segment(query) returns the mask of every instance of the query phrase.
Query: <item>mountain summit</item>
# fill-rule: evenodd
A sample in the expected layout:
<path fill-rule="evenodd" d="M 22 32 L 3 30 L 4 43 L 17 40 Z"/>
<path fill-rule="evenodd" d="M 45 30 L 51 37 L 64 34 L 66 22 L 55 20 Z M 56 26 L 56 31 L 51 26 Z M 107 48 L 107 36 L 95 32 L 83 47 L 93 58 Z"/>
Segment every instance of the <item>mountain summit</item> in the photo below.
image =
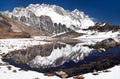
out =
<path fill-rule="evenodd" d="M 75 30 L 84 29 L 94 25 L 94 23 L 88 16 L 83 13 L 85 12 L 82 12 L 76 9 L 75 10 L 71 12 L 68 10 L 66 10 L 61 7 L 55 5 L 39 4 L 30 4 L 29 6 L 25 8 L 21 7 L 13 8 L 15 9 L 11 12 L 7 11 L 3 13 L 5 15 L 11 18 L 21 21 L 30 26 L 33 26 L 39 28 L 41 30 L 47 31 L 51 33 L 56 33 L 55 30 L 56 31 L 55 27 L 58 25 L 58 27 L 61 26 L 65 26 L 64 28 L 62 27 L 62 29 L 71 28 L 69 29 Z M 58 32 L 57 33 L 62 32 L 66 31 L 64 30 Z"/>

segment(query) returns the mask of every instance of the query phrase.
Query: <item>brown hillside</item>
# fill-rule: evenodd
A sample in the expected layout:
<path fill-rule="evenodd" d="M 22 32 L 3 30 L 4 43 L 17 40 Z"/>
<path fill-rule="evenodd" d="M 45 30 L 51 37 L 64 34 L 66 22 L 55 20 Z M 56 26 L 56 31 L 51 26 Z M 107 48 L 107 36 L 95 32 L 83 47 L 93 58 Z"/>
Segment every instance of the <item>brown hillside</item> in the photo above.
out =
<path fill-rule="evenodd" d="M 41 35 L 48 35 L 50 34 L 43 32 L 39 32 L 41 31 L 35 28 L 33 28 L 29 26 L 28 26 L 21 22 L 7 17 L 2 15 L 1 13 L 0 16 L 0 38 L 29 38 L 30 36 Z"/>

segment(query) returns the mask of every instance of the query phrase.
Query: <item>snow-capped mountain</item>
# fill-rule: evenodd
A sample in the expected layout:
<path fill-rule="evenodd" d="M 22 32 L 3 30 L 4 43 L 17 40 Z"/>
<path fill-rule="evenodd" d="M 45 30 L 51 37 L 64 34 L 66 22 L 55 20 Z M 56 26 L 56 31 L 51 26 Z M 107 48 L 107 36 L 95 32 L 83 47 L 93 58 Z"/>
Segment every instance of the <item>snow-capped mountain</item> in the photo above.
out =
<path fill-rule="evenodd" d="M 93 26 L 94 24 L 94 23 L 88 16 L 83 13 L 85 12 L 82 12 L 76 9 L 75 10 L 71 12 L 67 10 L 66 10 L 61 7 L 55 5 L 39 4 L 30 4 L 29 6 L 25 8 L 21 7 L 13 8 L 15 9 L 11 12 L 7 11 L 3 13 L 5 15 L 11 18 L 13 18 L 23 22 L 27 24 L 28 25 L 32 26 L 39 27 L 40 30 L 44 30 L 49 32 L 51 33 L 55 33 L 53 29 L 56 27 L 54 27 L 55 25 L 54 26 L 55 22 L 57 24 L 61 27 L 63 27 L 59 25 L 65 25 L 63 26 L 67 27 L 62 29 L 70 28 L 74 30 L 76 29 L 76 30 L 88 28 L 89 26 Z M 45 17 L 41 19 L 41 16 L 47 16 Z M 65 30 L 61 31 L 62 32 Z M 44 28 L 43 26 L 44 24 Z"/>
<path fill-rule="evenodd" d="M 75 10 L 71 12 L 67 10 L 65 10 L 61 7 L 55 5 L 39 4 L 30 4 L 29 6 L 25 8 L 21 7 L 13 8 L 15 9 L 11 12 L 8 11 L 1 13 L 5 15 L 0 15 L 0 33 L 2 36 L 9 35 L 5 37 L 7 38 L 11 34 L 21 32 L 27 32 L 32 36 L 31 38 L 23 39 L 12 39 L 0 39 L 0 65 L 3 59 L 5 62 L 9 62 L 9 64 L 17 66 L 22 68 L 26 70 L 29 69 L 34 69 L 38 71 L 40 71 L 43 69 L 47 70 L 48 69 L 54 68 L 66 72 L 68 76 L 69 77 L 81 74 L 82 73 L 91 72 L 95 69 L 102 70 L 111 67 L 115 65 L 120 64 L 120 52 L 119 54 L 120 46 L 120 27 L 118 26 L 112 25 L 107 23 L 101 22 L 95 24 L 89 17 L 82 12 L 81 12 L 76 9 Z M 7 72 L 2 71 L 6 69 L 7 68 L 3 66 L 0 69 L 2 73 L 1 73 L 3 77 L 1 78 L 7 79 L 4 73 L 8 75 L 10 71 L 6 70 Z M 18 69 L 15 70 L 19 73 L 16 74 L 18 74 L 25 75 L 20 73 Z M 28 74 L 26 78 L 28 78 L 29 77 L 29 73 L 33 73 L 33 71 L 26 74 Z M 9 77 L 14 79 L 14 77 L 18 75 L 13 75 L 13 77 Z M 38 78 L 34 77 L 30 77 L 31 78 L 38 79 Z M 47 77 L 43 78 L 46 79 L 50 79 Z M 51 70 L 50 72 L 56 72 Z M 46 35 L 46 34 L 51 34 L 47 36 Z M 51 79 L 54 79 L 52 76 Z M 56 78 L 55 79 L 60 79 L 58 78 L 54 77 Z M 8 32 L 7 34 L 5 33 Z"/>

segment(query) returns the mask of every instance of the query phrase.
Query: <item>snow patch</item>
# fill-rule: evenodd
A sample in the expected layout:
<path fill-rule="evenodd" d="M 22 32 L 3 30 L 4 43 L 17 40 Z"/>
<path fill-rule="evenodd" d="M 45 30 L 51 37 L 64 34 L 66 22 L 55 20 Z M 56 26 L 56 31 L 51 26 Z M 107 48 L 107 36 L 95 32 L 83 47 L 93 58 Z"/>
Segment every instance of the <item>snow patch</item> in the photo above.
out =
<path fill-rule="evenodd" d="M 21 49 L 25 49 L 32 46 L 36 45 L 40 45 L 45 44 L 50 42 L 41 41 L 43 40 L 39 41 L 41 40 L 38 41 L 37 39 L 29 38 L 27 39 L 0 39 L 0 54 L 4 53 L 8 53 L 8 52 Z"/>

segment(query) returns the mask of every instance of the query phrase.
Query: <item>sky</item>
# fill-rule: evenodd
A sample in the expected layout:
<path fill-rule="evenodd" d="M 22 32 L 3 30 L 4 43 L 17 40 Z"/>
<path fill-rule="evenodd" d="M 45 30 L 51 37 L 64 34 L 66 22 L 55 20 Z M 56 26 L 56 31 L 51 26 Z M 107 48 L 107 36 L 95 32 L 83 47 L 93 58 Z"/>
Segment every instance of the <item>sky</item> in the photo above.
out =
<path fill-rule="evenodd" d="M 120 0 L 0 0 L 0 11 L 4 11 L 8 10 L 11 11 L 16 7 L 26 7 L 30 4 L 40 4 L 44 3 L 46 4 L 57 5 L 63 7 L 64 9 L 72 11 L 72 10 L 77 9 L 80 11 L 82 11 L 96 22 L 106 22 L 111 24 L 120 25 Z"/>

